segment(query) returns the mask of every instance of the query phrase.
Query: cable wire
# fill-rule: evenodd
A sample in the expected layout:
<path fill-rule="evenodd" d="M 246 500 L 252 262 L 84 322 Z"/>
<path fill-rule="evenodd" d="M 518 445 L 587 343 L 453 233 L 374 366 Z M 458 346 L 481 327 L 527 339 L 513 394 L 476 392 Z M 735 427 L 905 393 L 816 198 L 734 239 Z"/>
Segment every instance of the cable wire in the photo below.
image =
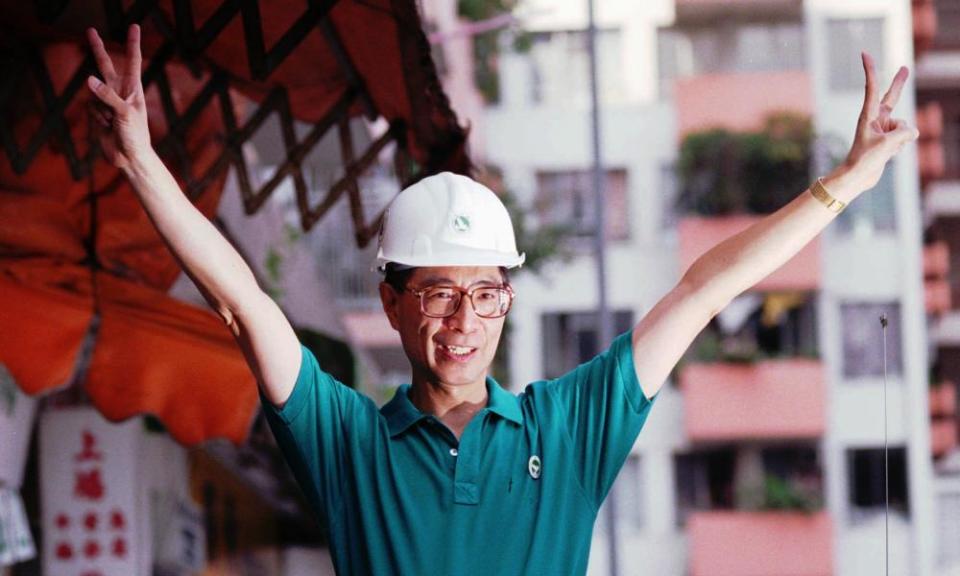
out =
<path fill-rule="evenodd" d="M 888 322 L 886 314 L 880 314 L 880 320 L 882 331 L 883 356 L 884 394 L 883 392 L 884 436 L 884 477 L 885 499 L 885 575 L 889 576 L 889 463 L 888 456 L 889 452 L 888 443 L 887 414 L 887 329 Z"/>

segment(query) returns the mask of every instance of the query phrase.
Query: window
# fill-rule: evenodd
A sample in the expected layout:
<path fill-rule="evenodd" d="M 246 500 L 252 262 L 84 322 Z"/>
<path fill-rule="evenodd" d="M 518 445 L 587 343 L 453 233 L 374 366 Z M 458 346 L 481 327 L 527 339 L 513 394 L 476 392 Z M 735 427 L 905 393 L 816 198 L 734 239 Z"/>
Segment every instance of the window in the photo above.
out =
<path fill-rule="evenodd" d="M 886 167 L 882 176 L 874 188 L 865 192 L 848 205 L 836 218 L 837 233 L 862 237 L 869 236 L 877 232 L 892 232 L 896 230 L 895 186 L 894 177 L 895 163 L 891 162 Z"/>
<path fill-rule="evenodd" d="M 885 456 L 883 448 L 870 448 L 868 449 L 847 449 L 847 469 L 849 496 L 849 503 L 851 507 L 851 520 L 855 522 L 885 510 Z M 895 510 L 907 515 L 909 510 L 906 463 L 906 449 L 903 447 L 889 448 L 889 502 L 891 510 Z"/>
<path fill-rule="evenodd" d="M 618 475 L 612 488 L 613 502 L 616 508 L 618 532 L 621 536 L 639 533 L 644 527 L 644 504 L 642 474 L 642 460 L 638 454 L 631 454 Z M 597 517 L 596 527 L 600 534 L 606 534 L 607 527 L 608 502 L 612 501 L 608 498 L 603 505 Z"/>
<path fill-rule="evenodd" d="M 581 364 L 588 361 L 600 352 L 598 346 L 596 312 L 576 312 L 574 313 L 549 313 L 544 315 L 542 324 L 543 334 L 543 365 L 544 377 L 550 379 L 559 377 Z M 614 334 L 618 335 L 631 329 L 633 325 L 633 313 L 629 311 L 612 311 Z"/>
<path fill-rule="evenodd" d="M 801 24 L 787 23 L 762 23 L 743 24 L 735 32 L 736 52 L 731 66 L 735 71 L 748 72 L 759 72 L 803 69 L 805 65 L 804 56 L 805 52 L 803 30 Z"/>
<path fill-rule="evenodd" d="M 590 99 L 589 57 L 586 30 L 571 30 L 536 33 L 533 37 L 529 57 L 531 79 L 530 86 L 530 99 L 532 104 L 570 105 L 586 105 Z M 621 37 L 619 29 L 597 29 L 595 38 L 597 58 L 599 98 L 604 104 L 624 100 L 624 86 L 621 68 Z"/>
<path fill-rule="evenodd" d="M 843 376 L 847 378 L 868 377 L 883 377 L 883 329 L 880 322 L 880 316 L 885 314 L 888 320 L 886 329 L 887 335 L 887 370 L 889 375 L 900 375 L 902 371 L 900 324 L 900 305 L 895 303 L 841 303 L 841 322 L 843 338 Z"/>
<path fill-rule="evenodd" d="M 792 510 L 809 512 L 823 507 L 822 471 L 816 446 L 801 444 L 762 446 L 751 444 L 703 449 L 675 456 L 678 505 L 678 520 L 682 526 L 691 512 L 701 510 Z"/>
<path fill-rule="evenodd" d="M 317 258 L 320 270 L 335 270 L 336 274 L 329 274 L 326 279 L 338 304 L 351 309 L 375 309 L 380 307 L 378 287 L 382 276 L 372 270 L 375 261 L 377 248 L 375 240 L 363 249 L 356 248 L 349 202 L 339 201 L 331 207 L 322 226 L 318 226 L 307 237 Z M 396 193 L 396 184 L 388 168 L 374 165 L 368 175 L 362 178 L 359 183 L 365 215 L 376 214 L 386 206 Z"/>
<path fill-rule="evenodd" d="M 689 514 L 697 510 L 730 509 L 734 508 L 734 479 L 736 459 L 736 451 L 732 448 L 718 448 L 675 455 L 675 475 L 677 499 L 677 517 L 679 525 L 684 525 Z"/>
<path fill-rule="evenodd" d="M 592 177 L 592 170 L 572 170 L 570 171 L 542 171 L 537 173 L 537 189 L 535 201 L 535 208 L 541 224 L 567 227 L 574 237 L 591 237 L 596 229 Z M 622 169 L 606 170 L 604 193 L 606 198 L 606 239 L 616 241 L 629 239 L 627 184 L 626 171 Z"/>
<path fill-rule="evenodd" d="M 935 46 L 942 49 L 955 48 L 960 47 L 960 5 L 956 2 L 945 1 L 934 3 L 937 17 L 937 22 L 935 42 Z"/>
<path fill-rule="evenodd" d="M 936 497 L 937 535 L 938 548 L 937 555 L 937 563 L 938 567 L 956 566 L 960 561 L 960 548 L 956 544 L 957 535 L 960 535 L 960 492 L 952 491 L 950 492 L 940 492 Z"/>
<path fill-rule="evenodd" d="M 880 78 L 885 78 L 884 53 L 884 18 L 865 18 L 863 19 L 828 19 L 827 24 L 826 61 L 829 62 L 829 88 L 834 91 L 862 91 L 864 84 L 864 74 L 860 55 L 861 51 L 867 51 L 873 56 L 876 68 Z"/>
<path fill-rule="evenodd" d="M 805 356 L 809 357 L 818 355 L 815 299 L 810 293 L 799 291 L 748 292 L 737 297 L 715 316 L 693 342 L 688 353 L 690 359 L 698 362 L 757 361 L 764 359 Z"/>
<path fill-rule="evenodd" d="M 663 232 L 671 232 L 675 230 L 679 223 L 677 204 L 677 197 L 679 188 L 677 180 L 677 169 L 673 163 L 665 163 L 660 165 L 658 174 L 661 206 L 661 228 Z"/>
<path fill-rule="evenodd" d="M 806 67 L 803 25 L 798 22 L 747 21 L 718 25 L 684 28 L 663 28 L 658 31 L 658 60 L 662 94 L 669 93 L 669 81 L 673 79 L 710 73 L 763 72 L 792 70 L 802 70 Z"/>

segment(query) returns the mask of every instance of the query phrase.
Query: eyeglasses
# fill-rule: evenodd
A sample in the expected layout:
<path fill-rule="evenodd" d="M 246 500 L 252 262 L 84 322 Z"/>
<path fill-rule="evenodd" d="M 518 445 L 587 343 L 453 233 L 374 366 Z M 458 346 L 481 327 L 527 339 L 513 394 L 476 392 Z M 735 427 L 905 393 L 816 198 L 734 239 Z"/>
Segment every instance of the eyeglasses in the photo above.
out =
<path fill-rule="evenodd" d="M 511 307 L 514 293 L 511 287 L 509 285 L 492 287 L 487 286 L 474 288 L 470 290 L 454 286 L 432 286 L 418 290 L 406 287 L 407 291 L 419 297 L 421 312 L 426 316 L 436 318 L 445 318 L 456 314 L 465 295 L 469 298 L 474 311 L 479 317 L 488 318 L 497 318 L 505 316 Z"/>

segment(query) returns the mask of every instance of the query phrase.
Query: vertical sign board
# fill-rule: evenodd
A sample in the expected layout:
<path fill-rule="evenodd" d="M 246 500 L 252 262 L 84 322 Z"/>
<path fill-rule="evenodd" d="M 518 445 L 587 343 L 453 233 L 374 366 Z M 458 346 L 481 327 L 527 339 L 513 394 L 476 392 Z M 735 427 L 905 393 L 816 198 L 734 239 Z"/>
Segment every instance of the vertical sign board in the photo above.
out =
<path fill-rule="evenodd" d="M 40 465 L 43 542 L 42 560 L 44 574 L 68 576 L 128 576 L 146 573 L 146 562 L 138 557 L 137 512 L 137 455 L 142 432 L 141 422 L 138 418 L 119 425 L 108 423 L 92 407 L 47 410 L 40 419 Z"/>

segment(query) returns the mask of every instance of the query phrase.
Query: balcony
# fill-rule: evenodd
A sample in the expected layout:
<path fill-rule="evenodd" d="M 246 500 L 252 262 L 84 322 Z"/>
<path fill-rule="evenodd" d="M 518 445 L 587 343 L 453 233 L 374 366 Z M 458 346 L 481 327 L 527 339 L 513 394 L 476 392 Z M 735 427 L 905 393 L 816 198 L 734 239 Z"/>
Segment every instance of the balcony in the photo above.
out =
<path fill-rule="evenodd" d="M 955 382 L 947 380 L 930 387 L 929 396 L 931 423 L 931 450 L 934 457 L 939 458 L 956 448 L 958 444 L 958 438 L 956 417 L 957 405 L 957 387 Z"/>
<path fill-rule="evenodd" d="M 715 73 L 675 79 L 675 102 L 677 118 L 678 142 L 690 133 L 713 128 L 726 128 L 733 131 L 749 131 L 761 128 L 766 117 L 772 113 L 788 111 L 812 117 L 813 109 L 813 94 L 812 83 L 808 73 L 804 71 L 779 71 L 775 72 L 747 72 Z M 721 102 L 736 102 L 735 106 L 717 106 Z"/>
<path fill-rule="evenodd" d="M 931 422 L 931 451 L 934 457 L 938 458 L 948 453 L 958 446 L 957 425 L 952 419 L 939 419 Z"/>
<path fill-rule="evenodd" d="M 922 180 L 924 184 L 944 177 L 946 170 L 946 154 L 942 140 L 944 125 L 944 112 L 939 102 L 933 101 L 917 108 L 916 113 L 917 127 L 920 133 L 920 138 L 918 144 L 918 169 Z"/>
<path fill-rule="evenodd" d="M 829 576 L 833 574 L 833 533 L 832 520 L 826 512 L 807 514 L 792 512 L 762 512 L 713 511 L 692 513 L 688 526 L 690 545 L 690 576 L 787 576 Z"/>
<path fill-rule="evenodd" d="M 939 241 L 924 246 L 923 251 L 923 274 L 925 278 L 941 278 L 946 277 L 949 271 L 949 247 L 947 243 L 943 241 Z"/>
<path fill-rule="evenodd" d="M 822 363 L 817 360 L 798 358 L 767 360 L 751 364 L 725 363 L 688 363 L 680 372 L 679 380 L 684 402 L 685 433 L 693 441 L 723 441 L 751 439 L 785 439 L 816 438 L 823 435 L 826 423 L 825 378 Z"/>
<path fill-rule="evenodd" d="M 680 251 L 680 269 L 685 272 L 697 258 L 720 242 L 747 228 L 754 223 L 760 220 L 763 216 L 745 215 L 711 217 L 687 217 L 680 220 L 678 228 Z M 820 264 L 820 237 L 818 236 L 781 267 L 755 285 L 751 290 L 756 291 L 801 290 L 815 290 L 819 288 L 821 275 Z"/>
<path fill-rule="evenodd" d="M 937 34 L 938 22 L 936 10 L 933 0 L 912 0 L 912 7 L 913 35 L 915 57 L 918 57 L 932 47 Z"/>
<path fill-rule="evenodd" d="M 925 307 L 927 314 L 940 315 L 950 310 L 952 302 L 951 291 L 948 276 L 950 263 L 949 258 L 949 248 L 947 242 L 941 241 L 924 246 L 923 251 L 923 266 Z"/>
<path fill-rule="evenodd" d="M 760 17 L 773 18 L 798 18 L 802 16 L 802 0 L 742 0 L 735 2 L 730 2 L 726 0 L 677 0 L 675 4 L 677 21 L 681 23 L 692 23 L 712 21 L 717 18 L 729 18 L 733 17 L 754 18 Z"/>
<path fill-rule="evenodd" d="M 951 287 L 946 279 L 924 280 L 924 297 L 926 313 L 932 315 L 940 315 L 948 312 L 951 308 L 952 301 L 951 294 Z"/>
<path fill-rule="evenodd" d="M 949 381 L 942 381 L 936 385 L 930 388 L 929 397 L 930 409 L 931 417 L 950 417 L 954 416 L 956 412 L 957 394 L 957 388 L 955 382 Z"/>

